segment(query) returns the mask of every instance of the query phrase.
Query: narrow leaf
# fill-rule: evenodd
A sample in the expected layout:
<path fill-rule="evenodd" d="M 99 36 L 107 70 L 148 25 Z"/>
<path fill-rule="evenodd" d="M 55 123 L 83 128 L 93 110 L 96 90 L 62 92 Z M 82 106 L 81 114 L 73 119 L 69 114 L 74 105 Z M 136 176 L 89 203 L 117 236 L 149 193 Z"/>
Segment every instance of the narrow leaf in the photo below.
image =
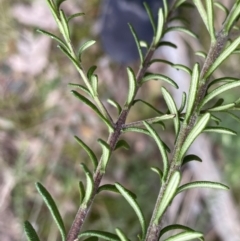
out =
<path fill-rule="evenodd" d="M 204 130 L 204 132 L 213 132 L 223 134 L 236 135 L 238 134 L 234 131 L 230 129 L 222 127 L 206 127 Z"/>
<path fill-rule="evenodd" d="M 200 133 L 203 131 L 210 119 L 210 115 L 208 112 L 201 117 L 193 128 L 192 130 L 186 138 L 183 144 L 179 154 L 179 162 L 181 162 L 183 157 L 190 146 Z"/>
<path fill-rule="evenodd" d="M 218 189 L 227 190 L 230 188 L 225 185 L 217 182 L 203 181 L 195 181 L 197 182 L 192 182 L 185 184 L 181 186 L 177 189 L 177 194 L 183 191 L 194 188 L 209 188 Z"/>
<path fill-rule="evenodd" d="M 30 241 L 40 241 L 40 240 L 35 230 L 31 224 L 30 222 L 26 221 L 24 223 L 24 230 L 27 237 L 27 240 Z"/>
<path fill-rule="evenodd" d="M 137 99 L 133 101 L 133 105 L 135 105 L 135 103 L 140 102 L 144 103 L 146 105 L 152 109 L 157 113 L 161 115 L 163 115 L 163 112 L 160 111 L 154 107 L 154 106 L 147 102 L 141 99 Z"/>
<path fill-rule="evenodd" d="M 96 170 L 98 163 L 97 157 L 96 156 L 92 150 L 79 138 L 76 136 L 74 136 L 75 139 L 82 148 L 86 151 L 92 162 L 94 167 L 94 170 Z"/>
<path fill-rule="evenodd" d="M 199 157 L 195 155 L 191 154 L 189 155 L 188 155 L 183 158 L 182 165 L 183 165 L 191 161 L 195 161 L 202 162 L 202 159 Z"/>
<path fill-rule="evenodd" d="M 55 3 L 56 1 L 56 7 L 58 11 L 59 9 L 61 4 L 65 1 L 67 0 L 56 0 Z"/>
<path fill-rule="evenodd" d="M 196 5 L 197 9 L 198 10 L 201 17 L 208 31 L 209 31 L 209 27 L 207 14 L 205 9 L 202 3 L 202 0 L 193 0 L 194 4 Z"/>
<path fill-rule="evenodd" d="M 141 210 L 138 204 L 135 199 L 134 200 L 130 194 L 129 196 L 129 191 L 121 185 L 118 183 L 115 184 L 116 187 L 122 195 L 130 205 L 132 207 L 136 214 L 139 220 L 141 226 L 142 232 L 142 238 L 143 240 L 146 234 L 146 224 L 145 219 Z"/>
<path fill-rule="evenodd" d="M 160 181 L 162 181 L 163 174 L 162 170 L 157 167 L 151 167 L 151 170 L 156 173 L 157 173 L 160 178 Z"/>
<path fill-rule="evenodd" d="M 85 237 L 97 237 L 104 240 L 111 241 L 121 241 L 117 235 L 107 232 L 103 231 L 93 230 L 89 230 L 84 232 L 83 232 L 78 235 L 78 238 Z"/>
<path fill-rule="evenodd" d="M 67 49 L 68 49 L 67 45 L 58 37 L 51 33 L 41 29 L 37 29 L 36 31 L 42 34 L 44 34 L 50 37 L 55 40 Z"/>
<path fill-rule="evenodd" d="M 98 193 L 100 193 L 102 191 L 109 191 L 114 192 L 120 194 L 119 190 L 117 189 L 115 185 L 110 184 L 106 184 L 101 186 L 98 188 L 97 194 Z M 137 197 L 134 193 L 129 190 L 128 189 L 129 195 L 131 195 L 133 199 L 137 199 Z"/>
<path fill-rule="evenodd" d="M 115 229 L 115 230 L 117 234 L 121 241 L 129 241 L 129 240 L 125 234 L 118 228 Z"/>
<path fill-rule="evenodd" d="M 123 148 L 127 150 L 131 149 L 130 148 L 129 144 L 124 140 L 119 140 L 116 145 L 114 150 L 118 150 L 117 149 L 122 147 Z"/>
<path fill-rule="evenodd" d="M 95 66 L 91 66 L 88 71 L 87 74 L 88 79 L 90 80 L 92 75 L 93 75 L 95 71 L 97 68 L 97 66 L 93 65 Z"/>
<path fill-rule="evenodd" d="M 228 113 L 232 118 L 240 123 L 240 117 L 230 112 L 226 111 L 227 115 Z"/>
<path fill-rule="evenodd" d="M 100 240 L 96 237 L 91 237 L 89 238 L 83 240 L 85 241 L 96 241 Z"/>
<path fill-rule="evenodd" d="M 101 167 L 101 172 L 104 173 L 105 173 L 106 167 L 108 163 L 108 161 L 110 157 L 111 151 L 109 145 L 104 141 L 100 139 L 98 139 L 98 141 L 102 148 L 102 152 Z"/>
<path fill-rule="evenodd" d="M 226 24 L 224 23 L 226 26 L 226 31 L 230 31 L 230 30 L 232 27 L 234 23 L 237 19 L 239 17 L 240 11 L 240 6 L 239 2 L 234 3 L 238 5 L 233 6 L 234 11 L 230 14 L 232 15 L 229 15 L 227 19 L 227 23 Z"/>
<path fill-rule="evenodd" d="M 81 45 L 78 51 L 78 55 L 77 55 L 79 60 L 81 61 L 81 57 L 83 52 L 88 48 L 94 44 L 95 44 L 96 41 L 94 40 L 90 40 Z"/>
<path fill-rule="evenodd" d="M 93 74 L 93 76 L 92 74 L 90 78 L 91 84 L 93 91 L 94 96 L 98 96 L 98 76 Z"/>
<path fill-rule="evenodd" d="M 218 112 L 228 110 L 235 106 L 237 104 L 233 103 L 229 103 L 231 104 L 227 104 L 225 105 L 219 106 L 212 108 L 211 108 L 206 111 L 213 112 Z"/>
<path fill-rule="evenodd" d="M 172 67 L 178 70 L 182 70 L 190 75 L 192 75 L 192 71 L 190 70 L 191 69 L 186 66 L 181 64 L 175 64 L 173 65 L 172 66 Z"/>
<path fill-rule="evenodd" d="M 122 110 L 121 106 L 119 105 L 120 104 L 115 101 L 111 99 L 109 99 L 107 100 L 109 104 L 110 104 L 116 108 L 118 112 L 118 114 L 120 114 Z"/>
<path fill-rule="evenodd" d="M 84 86 L 79 84 L 69 83 L 68 85 L 80 88 L 80 89 L 86 93 L 90 96 L 91 96 L 91 94 L 88 89 Z"/>
<path fill-rule="evenodd" d="M 219 56 L 213 63 L 207 72 L 204 76 L 204 79 L 206 79 L 214 72 L 216 68 L 218 68 L 221 63 L 237 48 L 240 43 L 240 37 L 239 37 L 235 39 L 229 46 L 224 49 L 224 50 Z"/>
<path fill-rule="evenodd" d="M 152 137 L 155 141 L 160 151 L 162 157 L 163 163 L 163 178 L 164 182 L 167 175 L 169 168 L 169 163 L 167 153 L 165 147 L 165 146 L 159 136 L 153 128 L 146 122 L 144 122 L 144 124 L 151 135 Z"/>
<path fill-rule="evenodd" d="M 135 75 L 133 71 L 129 66 L 127 69 L 128 78 L 129 82 L 129 88 L 127 100 L 127 106 L 129 106 L 133 100 L 135 95 L 137 86 L 136 79 Z"/>
<path fill-rule="evenodd" d="M 173 119 L 174 125 L 175 133 L 177 136 L 179 131 L 180 125 L 179 116 L 177 108 L 175 102 L 169 92 L 163 87 L 160 89 L 162 89 L 162 93 L 165 101 L 171 114 L 174 114 L 175 116 L 175 118 Z"/>
<path fill-rule="evenodd" d="M 159 8 L 158 15 L 158 20 L 156 34 L 154 44 L 156 47 L 160 41 L 160 40 L 162 36 L 164 25 L 164 16 L 162 8 Z"/>
<path fill-rule="evenodd" d="M 84 171 L 86 178 L 86 185 L 84 198 L 82 202 L 83 205 L 87 205 L 87 204 L 91 198 L 94 187 L 93 177 L 91 173 L 87 167 L 87 166 L 82 163 L 81 165 Z"/>
<path fill-rule="evenodd" d="M 175 26 L 173 27 L 168 27 L 164 33 L 165 34 L 172 31 L 178 31 L 183 32 L 191 36 L 192 37 L 197 38 L 199 37 L 187 28 L 182 26 Z"/>
<path fill-rule="evenodd" d="M 185 118 L 187 122 L 191 116 L 193 111 L 195 101 L 198 88 L 200 72 L 200 68 L 198 63 L 197 62 L 194 66 L 192 75 L 190 87 L 189 92 L 189 96 L 188 96 L 186 112 Z"/>
<path fill-rule="evenodd" d="M 83 181 L 79 181 L 79 185 L 80 199 L 80 203 L 81 205 L 83 201 L 85 196 L 85 191 L 84 186 L 82 182 Z"/>
<path fill-rule="evenodd" d="M 176 49 L 177 47 L 177 45 L 171 42 L 167 41 L 161 41 L 161 42 L 157 44 L 157 48 L 164 46 L 166 46 Z"/>
<path fill-rule="evenodd" d="M 65 241 L 66 237 L 66 233 L 63 221 L 58 209 L 51 195 L 50 194 L 42 184 L 37 182 L 36 185 L 37 191 L 39 192 L 48 208 L 61 234 L 62 240 L 63 241 Z"/>
<path fill-rule="evenodd" d="M 224 12 L 225 12 L 226 16 L 228 16 L 229 12 L 229 11 L 226 6 L 225 7 L 222 3 L 218 2 L 214 2 L 215 7 L 216 6 Z"/>
<path fill-rule="evenodd" d="M 199 110 L 201 110 L 203 106 L 215 97 L 220 94 L 226 91 L 236 87 L 240 86 L 240 80 L 238 81 L 232 82 L 224 84 L 220 86 L 208 93 L 205 97 L 201 102 L 200 105 Z"/>
<path fill-rule="evenodd" d="M 180 229 L 188 231 L 194 231 L 194 230 L 186 226 L 178 224 L 172 224 L 174 225 L 170 225 L 163 228 L 160 233 L 159 237 L 163 236 L 166 232 L 178 229 Z"/>
<path fill-rule="evenodd" d="M 181 105 L 178 111 L 180 113 L 184 110 L 186 103 L 186 98 L 187 100 L 186 96 L 187 96 L 185 92 L 183 92 L 182 97 Z"/>
<path fill-rule="evenodd" d="M 75 13 L 77 14 L 72 14 L 69 18 L 68 16 L 67 22 L 69 23 L 70 20 L 77 17 L 82 16 L 86 15 L 84 14 L 86 13 Z"/>
<path fill-rule="evenodd" d="M 178 85 L 170 78 L 164 75 L 160 74 L 149 74 L 145 76 L 144 76 L 141 82 L 141 84 L 150 80 L 161 80 L 165 81 L 173 86 L 178 89 Z"/>
<path fill-rule="evenodd" d="M 205 52 L 201 51 L 197 51 L 196 50 L 195 55 L 205 58 L 204 59 L 208 56 L 207 55 Z"/>
<path fill-rule="evenodd" d="M 58 12 L 60 13 L 61 24 L 63 32 L 62 33 L 65 39 L 68 40 L 70 39 L 70 32 L 66 16 L 63 10 L 62 9 Z"/>
<path fill-rule="evenodd" d="M 167 208 L 170 204 L 173 198 L 174 197 L 180 182 L 181 178 L 180 172 L 179 171 L 175 171 L 175 172 L 171 177 L 165 191 L 163 195 L 162 200 L 159 206 L 156 216 L 154 220 L 154 224 L 158 224 L 160 219 L 164 213 Z"/>
<path fill-rule="evenodd" d="M 239 78 L 226 77 L 222 77 L 222 78 L 215 79 L 208 84 L 208 90 L 211 86 L 212 88 L 212 85 L 217 84 L 220 82 L 232 82 L 239 81 Z"/>
<path fill-rule="evenodd" d="M 85 97 L 79 93 L 73 90 L 70 92 L 74 93 L 72 94 L 79 99 L 87 105 L 93 110 L 97 113 L 97 114 L 105 123 L 111 130 L 113 130 L 113 126 L 112 128 L 110 121 L 105 118 L 95 105 Z"/>
<path fill-rule="evenodd" d="M 136 33 L 133 27 L 130 23 L 128 23 L 130 30 L 134 38 L 138 51 L 140 59 L 141 64 L 142 64 L 144 60 L 142 50 L 140 44 L 140 42 Z"/>
<path fill-rule="evenodd" d="M 214 25 L 214 15 L 213 4 L 213 0 L 207 0 L 205 1 L 206 3 L 207 13 L 208 23 L 208 27 L 211 40 L 211 41 L 213 44 L 216 40 Z"/>
<path fill-rule="evenodd" d="M 153 16 L 151 9 L 150 9 L 148 4 L 146 3 L 148 2 L 144 2 L 143 4 L 145 8 L 147 13 L 153 29 L 154 35 L 155 37 L 156 33 L 156 28 Z"/>
<path fill-rule="evenodd" d="M 203 238 L 203 234 L 199 232 L 191 231 L 184 231 L 186 232 L 182 232 L 178 234 L 172 236 L 164 240 L 165 241 L 187 241 L 192 240 L 198 238 Z"/>

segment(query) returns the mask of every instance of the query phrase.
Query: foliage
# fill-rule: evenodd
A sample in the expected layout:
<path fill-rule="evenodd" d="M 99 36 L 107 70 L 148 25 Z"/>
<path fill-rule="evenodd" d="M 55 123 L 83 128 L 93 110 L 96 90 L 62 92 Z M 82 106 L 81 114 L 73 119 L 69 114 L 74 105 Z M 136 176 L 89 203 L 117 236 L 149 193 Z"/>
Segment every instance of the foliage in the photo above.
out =
<path fill-rule="evenodd" d="M 191 74 L 191 85 L 186 97 L 184 93 L 182 106 L 178 109 L 174 100 L 167 88 L 162 87 L 162 94 L 168 109 L 165 114 L 144 100 L 136 100 L 136 94 L 146 81 L 157 80 L 162 80 L 176 88 L 179 86 L 169 77 L 156 73 L 148 73 L 148 67 L 155 62 L 167 62 L 161 59 L 152 59 L 155 50 L 167 45 L 175 48 L 173 43 L 161 41 L 165 34 L 171 31 L 181 31 L 193 37 L 198 37 L 187 28 L 182 26 L 167 26 L 173 20 L 172 16 L 178 8 L 187 6 L 187 0 L 174 0 L 171 6 L 164 0 L 164 8 L 159 10 L 157 24 L 153 20 L 151 11 L 145 3 L 145 7 L 150 19 L 154 32 L 152 43 L 148 46 L 144 45 L 138 37 L 133 27 L 129 25 L 138 49 L 140 61 L 139 71 L 135 73 L 129 66 L 126 70 L 129 84 L 129 88 L 126 100 L 123 106 L 110 99 L 110 103 L 117 109 L 119 116 L 115 122 L 104 105 L 99 95 L 98 88 L 98 77 L 94 72 L 97 66 L 92 66 L 87 72 L 82 65 L 82 53 L 94 44 L 93 40 L 87 41 L 76 51 L 72 44 L 70 26 L 71 19 L 75 17 L 82 17 L 84 13 L 78 13 L 68 17 L 61 8 L 62 0 L 46 0 L 62 36 L 62 38 L 41 29 L 37 31 L 49 36 L 58 42 L 58 47 L 72 62 L 81 77 L 83 84 L 71 84 L 71 86 L 79 88 L 81 92 L 74 90 L 70 91 L 76 98 L 92 109 L 107 127 L 109 134 L 107 141 L 101 139 L 97 140 L 102 149 L 102 154 L 99 158 L 91 148 L 79 138 L 75 136 L 76 140 L 89 156 L 94 168 L 90 170 L 86 165 L 82 164 L 86 179 L 86 186 L 80 181 L 79 186 L 81 197 L 79 209 L 68 233 L 66 233 L 64 222 L 52 197 L 42 184 L 37 183 L 37 190 L 43 198 L 53 217 L 60 231 L 62 240 L 73 241 L 79 238 L 88 237 L 84 240 L 116 240 L 124 241 L 129 240 L 128 235 L 118 228 L 115 229 L 116 234 L 97 230 L 80 231 L 96 195 L 104 190 L 117 192 L 125 199 L 135 212 L 141 228 L 141 232 L 138 236 L 139 240 L 152 241 L 159 240 L 163 234 L 171 230 L 184 230 L 164 240 L 172 241 L 189 240 L 196 238 L 204 240 L 203 234 L 180 224 L 173 224 L 162 229 L 162 220 L 165 212 L 177 194 L 191 188 L 206 188 L 229 189 L 226 185 L 211 181 L 200 181 L 188 183 L 180 186 L 181 178 L 181 167 L 186 163 L 193 160 L 202 161 L 197 155 L 186 155 L 189 148 L 196 138 L 203 132 L 211 132 L 235 135 L 234 131 L 225 127 L 210 125 L 211 119 L 216 120 L 213 113 L 217 112 L 226 115 L 234 115 L 231 111 L 240 109 L 240 99 L 225 105 L 220 98 L 213 106 L 207 104 L 226 91 L 240 86 L 240 79 L 233 78 L 227 76 L 220 79 L 214 79 L 213 73 L 229 56 L 237 52 L 240 41 L 240 37 L 233 39 L 231 34 L 234 29 L 238 29 L 236 25 L 240 12 L 240 1 L 238 0 L 229 11 L 222 5 L 211 0 L 205 0 L 205 5 L 199 0 L 192 1 L 197 8 L 210 37 L 210 46 L 207 54 L 198 52 L 204 59 L 204 64 L 194 63 L 192 69 L 180 64 L 167 63 L 174 68 L 180 68 Z M 147 225 L 141 208 L 137 201 L 136 195 L 119 183 L 105 185 L 101 186 L 101 181 L 106 171 L 108 163 L 114 150 L 121 147 L 128 148 L 128 143 L 124 140 L 120 140 L 121 134 L 126 131 L 143 133 L 152 137 L 156 143 L 161 155 L 163 165 L 162 170 L 158 167 L 150 168 L 160 176 L 161 187 L 152 214 L 151 222 Z M 131 123 L 126 123 L 127 117 L 133 105 L 139 101 L 147 105 L 155 110 L 158 114 L 155 118 L 147 119 Z M 153 126 L 156 122 L 173 121 L 175 133 L 174 150 L 169 149 Z M 226 18 L 221 29 L 216 32 L 214 24 L 214 4 L 226 12 Z M 25 231 L 29 241 L 40 240 L 31 223 L 25 222 Z M 148 49 L 144 57 L 142 50 L 143 45 Z M 215 87 L 218 82 L 220 86 Z"/>

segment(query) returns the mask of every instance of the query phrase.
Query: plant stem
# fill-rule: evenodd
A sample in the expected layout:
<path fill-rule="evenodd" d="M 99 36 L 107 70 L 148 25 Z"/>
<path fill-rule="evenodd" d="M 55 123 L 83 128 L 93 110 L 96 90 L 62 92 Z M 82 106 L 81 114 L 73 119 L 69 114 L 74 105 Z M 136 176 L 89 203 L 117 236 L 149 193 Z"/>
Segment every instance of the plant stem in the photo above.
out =
<path fill-rule="evenodd" d="M 199 110 L 198 108 L 201 101 L 204 97 L 206 92 L 209 79 L 203 79 L 208 70 L 215 61 L 220 54 L 224 48 L 228 38 L 228 35 L 226 35 L 224 29 L 224 25 L 223 28 L 217 35 L 217 38 L 215 43 L 211 45 L 207 56 L 205 61 L 201 72 L 200 81 L 195 102 L 195 108 L 188 122 L 184 121 L 180 129 L 179 135 L 178 135 L 174 149 L 170 165 L 170 169 L 167 176 L 165 183 L 163 183 L 160 189 L 151 220 L 148 229 L 145 241 L 155 241 L 159 240 L 159 235 L 163 225 L 162 221 L 162 217 L 158 220 L 156 220 L 156 216 L 159 209 L 160 204 L 162 201 L 163 196 L 171 178 L 175 171 L 180 169 L 182 160 L 179 160 L 179 153 L 182 146 L 186 138 L 189 134 L 193 128 L 199 116 Z"/>
<path fill-rule="evenodd" d="M 73 222 L 67 237 L 67 241 L 75 241 L 77 238 L 79 234 L 81 228 L 84 222 L 92 204 L 96 194 L 97 194 L 97 190 L 101 182 L 104 173 L 102 173 L 101 168 L 102 156 L 99 161 L 98 166 L 94 174 L 94 190 L 90 199 L 88 203 L 84 206 L 80 206 L 78 211 Z M 109 144 L 111 152 L 110 155 L 111 155 L 121 134 L 122 129 L 125 124 L 128 114 L 131 108 L 131 104 L 125 109 L 123 109 L 118 118 L 114 126 L 114 132 L 113 132 L 109 135 L 107 143 Z M 140 83 L 148 67 L 148 65 L 152 57 L 155 50 L 155 47 L 151 46 L 147 54 L 146 55 L 143 65 L 139 68 L 136 78 L 137 83 Z M 139 84 L 136 90 L 134 98 L 135 98 L 136 94 L 140 87 Z"/>

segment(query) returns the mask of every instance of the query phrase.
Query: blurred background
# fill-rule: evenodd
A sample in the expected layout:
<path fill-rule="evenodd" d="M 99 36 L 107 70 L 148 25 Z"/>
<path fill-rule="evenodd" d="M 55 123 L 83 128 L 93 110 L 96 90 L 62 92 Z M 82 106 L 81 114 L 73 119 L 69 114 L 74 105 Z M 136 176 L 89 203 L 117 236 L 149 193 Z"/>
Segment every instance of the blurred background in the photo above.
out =
<path fill-rule="evenodd" d="M 54 198 L 64 219 L 68 231 L 77 211 L 79 203 L 78 180 L 86 181 L 79 164 L 85 162 L 91 169 L 91 164 L 87 155 L 74 139 L 75 134 L 85 142 L 100 156 L 101 151 L 97 142 L 98 138 L 107 139 L 107 130 L 92 111 L 73 97 L 70 92 L 71 88 L 67 83 L 81 83 L 81 79 L 70 62 L 59 50 L 51 39 L 35 32 L 38 27 L 59 35 L 59 32 L 44 0 L 8 0 L 0 0 L 0 171 L 0 240 L 5 241 L 26 240 L 23 231 L 23 221 L 28 220 L 33 224 L 42 240 L 50 241 L 59 239 L 58 230 L 40 196 L 37 192 L 34 183 L 39 181 L 47 188 Z M 239 174 L 240 170 L 240 137 L 213 134 L 205 136 L 201 135 L 192 147 L 192 151 L 202 157 L 203 163 L 192 164 L 184 168 L 183 182 L 194 180 L 202 180 L 221 181 L 231 187 L 230 192 L 198 190 L 187 191 L 184 196 L 179 195 L 166 216 L 165 224 L 172 223 L 179 223 L 190 226 L 204 233 L 209 241 L 229 241 L 240 240 L 239 222 L 240 198 Z M 86 16 L 74 19 L 71 24 L 73 44 L 76 48 L 87 40 L 94 39 L 98 42 L 83 54 L 83 64 L 86 69 L 97 64 L 100 84 L 100 96 L 113 116 L 117 117 L 116 110 L 107 103 L 107 98 L 113 98 L 123 105 L 127 94 L 128 83 L 124 65 L 116 63 L 103 50 L 99 35 L 104 27 L 100 17 L 102 1 L 92 0 L 67 0 L 62 6 L 68 15 L 78 12 L 85 12 Z M 120 182 L 135 193 L 147 219 L 149 220 L 159 189 L 158 177 L 150 170 L 150 166 L 159 166 L 161 162 L 159 152 L 153 140 L 143 135 L 131 133 L 122 136 L 131 146 L 130 150 L 117 150 L 112 156 L 103 183 Z M 96 198 L 84 229 L 100 229 L 104 231 L 114 231 L 115 227 L 119 227 L 129 234 L 130 238 L 136 239 L 136 235 L 140 228 L 135 214 L 120 195 L 101 193 Z M 209 47 L 209 38 L 196 10 L 190 7 L 179 10 L 179 14 L 191 20 L 188 26 L 200 36 L 199 42 L 187 36 L 177 34 L 166 37 L 179 44 L 179 50 L 162 49 L 157 52 L 157 56 L 169 59 L 176 63 L 184 63 L 192 67 L 195 61 L 203 61 L 194 55 L 194 51 L 201 50 L 207 51 Z M 161 95 L 161 83 L 153 81 L 146 84 L 146 88 L 141 89 L 138 97 L 148 101 L 161 110 L 165 111 L 166 107 Z M 229 58 L 215 74 L 216 77 L 229 76 L 240 78 L 239 66 L 240 60 L 239 56 L 235 55 Z M 188 89 L 188 77 L 183 73 L 158 64 L 153 67 L 155 71 L 172 75 L 184 91 Z M 156 116 L 154 112 L 140 102 L 133 107 L 127 121 L 135 121 Z M 164 132 L 160 127 L 156 127 L 164 141 L 172 148 L 174 140 L 173 125 L 169 121 Z M 221 125 L 231 127 L 240 134 L 240 123 L 225 115 Z M 227 93 L 224 97 L 227 103 L 239 97 L 239 89 Z M 220 28 L 225 15 L 216 9 L 217 13 L 216 28 Z M 176 100 L 181 100 L 181 91 L 177 92 L 172 90 Z M 226 5 L 231 6 L 235 0 L 222 0 Z M 138 61 L 132 61 L 131 66 L 137 71 Z"/>

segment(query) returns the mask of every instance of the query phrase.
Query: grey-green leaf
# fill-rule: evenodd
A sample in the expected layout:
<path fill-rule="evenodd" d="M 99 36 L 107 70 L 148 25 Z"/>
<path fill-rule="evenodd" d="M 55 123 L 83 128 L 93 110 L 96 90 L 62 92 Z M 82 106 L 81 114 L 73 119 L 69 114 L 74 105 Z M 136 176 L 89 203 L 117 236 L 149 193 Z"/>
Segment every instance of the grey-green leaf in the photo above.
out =
<path fill-rule="evenodd" d="M 175 27 L 171 27 L 167 28 L 165 32 L 163 33 L 166 34 L 168 32 L 174 31 L 178 31 L 183 32 L 195 38 L 198 38 L 198 36 L 188 29 L 188 28 L 180 26 L 173 26 Z"/>
<path fill-rule="evenodd" d="M 194 181 L 196 182 L 191 182 L 183 185 L 178 188 L 177 190 L 177 194 L 183 191 L 194 188 L 211 188 L 215 189 L 228 190 L 229 188 L 229 187 L 223 184 L 217 182 L 203 181 Z"/>
<path fill-rule="evenodd" d="M 95 44 L 96 41 L 94 40 L 90 40 L 81 45 L 78 51 L 78 58 L 81 62 L 81 57 L 83 52 L 88 48 L 94 44 Z"/>
<path fill-rule="evenodd" d="M 129 196 L 129 191 L 121 185 L 118 183 L 115 184 L 116 187 L 122 195 L 130 205 L 132 207 L 136 214 L 139 220 L 141 226 L 142 232 L 142 238 L 143 240 L 146 234 L 146 224 L 145 219 L 143 215 L 142 211 L 139 206 L 135 199 L 134 200 L 130 194 Z"/>
<path fill-rule="evenodd" d="M 98 163 L 97 157 L 96 156 L 92 150 L 79 138 L 76 136 L 74 136 L 75 139 L 82 148 L 86 151 L 90 158 L 93 164 L 94 168 L 94 170 L 96 170 Z"/>
<path fill-rule="evenodd" d="M 184 231 L 186 232 L 182 232 L 178 234 L 172 236 L 164 240 L 165 241 L 187 241 L 192 240 L 198 238 L 203 238 L 203 234 L 199 232 L 191 231 Z"/>
<path fill-rule="evenodd" d="M 135 105 L 135 103 L 140 102 L 144 103 L 146 105 L 152 109 L 156 112 L 161 115 L 163 115 L 163 112 L 160 111 L 154 107 L 154 106 L 147 102 L 141 99 L 137 99 L 133 101 L 133 105 Z"/>
<path fill-rule="evenodd" d="M 118 102 L 114 101 L 116 100 L 108 99 L 108 101 L 107 99 L 108 103 L 115 107 L 117 110 L 119 115 L 121 113 L 122 109 Z"/>
<path fill-rule="evenodd" d="M 65 241 L 66 237 L 66 233 L 64 224 L 62 218 L 56 205 L 52 197 L 45 187 L 40 183 L 37 182 L 36 185 L 36 187 L 38 191 L 42 197 L 50 212 L 61 234 L 62 240 L 63 241 Z"/>
<path fill-rule="evenodd" d="M 188 231 L 194 231 L 194 230 L 186 226 L 178 224 L 172 224 L 174 225 L 169 225 L 163 228 L 160 233 L 159 237 L 163 236 L 166 232 L 178 229 L 180 229 Z"/>
<path fill-rule="evenodd" d="M 118 141 L 116 145 L 114 150 L 117 150 L 119 148 L 123 148 L 127 150 L 131 149 L 130 148 L 129 144 L 124 140 L 122 139 Z"/>
<path fill-rule="evenodd" d="M 189 155 L 188 155 L 183 158 L 182 165 L 183 165 L 191 161 L 195 161 L 202 162 L 202 159 L 199 157 L 195 155 L 191 154 Z"/>
<path fill-rule="evenodd" d="M 174 114 L 175 116 L 175 118 L 173 120 L 174 123 L 174 127 L 176 135 L 178 135 L 179 130 L 180 126 L 179 116 L 177 108 L 175 102 L 172 97 L 170 93 L 163 87 L 160 89 L 162 89 L 162 93 L 165 101 L 171 114 Z"/>
<path fill-rule="evenodd" d="M 77 17 L 83 16 L 86 14 L 84 13 L 75 13 L 77 14 L 72 14 L 69 18 L 68 16 L 67 22 L 69 23 L 70 20 Z"/>
<path fill-rule="evenodd" d="M 181 163 L 183 157 L 190 146 L 200 133 L 203 131 L 210 119 L 210 115 L 208 112 L 201 117 L 193 128 L 192 130 L 186 138 L 182 146 L 179 154 L 179 158 L 178 162 Z"/>
<path fill-rule="evenodd" d="M 79 181 L 79 185 L 80 199 L 80 203 L 81 205 L 83 201 L 85 196 L 85 189 L 83 184 L 82 181 Z"/>
<path fill-rule="evenodd" d="M 118 228 L 115 229 L 115 230 L 117 234 L 121 241 L 129 241 L 129 240 L 125 234 L 124 235 L 123 231 Z"/>
<path fill-rule="evenodd" d="M 40 240 L 35 230 L 31 224 L 30 222 L 26 221 L 24 223 L 24 230 L 27 237 L 27 240 L 30 241 L 40 241 Z"/>
<path fill-rule="evenodd" d="M 105 173 L 106 168 L 110 157 L 111 151 L 109 146 L 106 142 L 101 139 L 98 139 L 98 143 L 100 144 L 102 148 L 102 152 L 101 167 L 101 172 L 104 173 Z"/>
<path fill-rule="evenodd" d="M 155 37 L 156 32 L 156 28 L 152 12 L 147 3 L 148 2 L 144 2 L 143 4 L 146 10 L 150 21 L 153 29 L 154 35 Z"/>
<path fill-rule="evenodd" d="M 212 126 L 210 127 L 206 127 L 204 130 L 204 132 L 213 132 L 223 134 L 236 135 L 238 134 L 234 131 L 228 128 L 220 127 L 216 127 Z"/>
<path fill-rule="evenodd" d="M 92 96 L 88 89 L 84 86 L 79 84 L 69 83 L 70 86 L 72 86 L 76 87 L 80 89 L 86 93 L 90 96 Z"/>
<path fill-rule="evenodd" d="M 150 80 L 161 80 L 165 81 L 173 86 L 178 89 L 178 85 L 170 78 L 164 75 L 160 74 L 147 74 L 149 75 L 145 75 L 142 80 L 141 83 L 142 85 L 145 81 L 146 82 Z"/>
<path fill-rule="evenodd" d="M 134 98 L 136 91 L 137 86 L 136 79 L 135 75 L 133 71 L 129 66 L 127 69 L 128 78 L 129 82 L 129 87 L 127 101 L 127 106 L 130 105 Z"/>
<path fill-rule="evenodd" d="M 158 44 L 160 41 L 163 34 L 164 22 L 164 16 L 162 8 L 159 8 L 158 15 L 158 20 L 156 32 L 154 43 L 155 46 L 158 46 Z"/>
<path fill-rule="evenodd" d="M 94 230 L 88 230 L 83 232 L 78 235 L 78 238 L 85 237 L 97 237 L 104 240 L 111 241 L 121 241 L 118 236 L 109 232 Z"/>
<path fill-rule="evenodd" d="M 162 156 L 163 164 L 163 178 L 164 182 L 167 175 L 169 168 L 169 163 L 167 154 L 165 146 L 159 136 L 153 128 L 146 122 L 144 122 L 144 124 L 152 137 L 155 141 L 159 149 Z"/>

